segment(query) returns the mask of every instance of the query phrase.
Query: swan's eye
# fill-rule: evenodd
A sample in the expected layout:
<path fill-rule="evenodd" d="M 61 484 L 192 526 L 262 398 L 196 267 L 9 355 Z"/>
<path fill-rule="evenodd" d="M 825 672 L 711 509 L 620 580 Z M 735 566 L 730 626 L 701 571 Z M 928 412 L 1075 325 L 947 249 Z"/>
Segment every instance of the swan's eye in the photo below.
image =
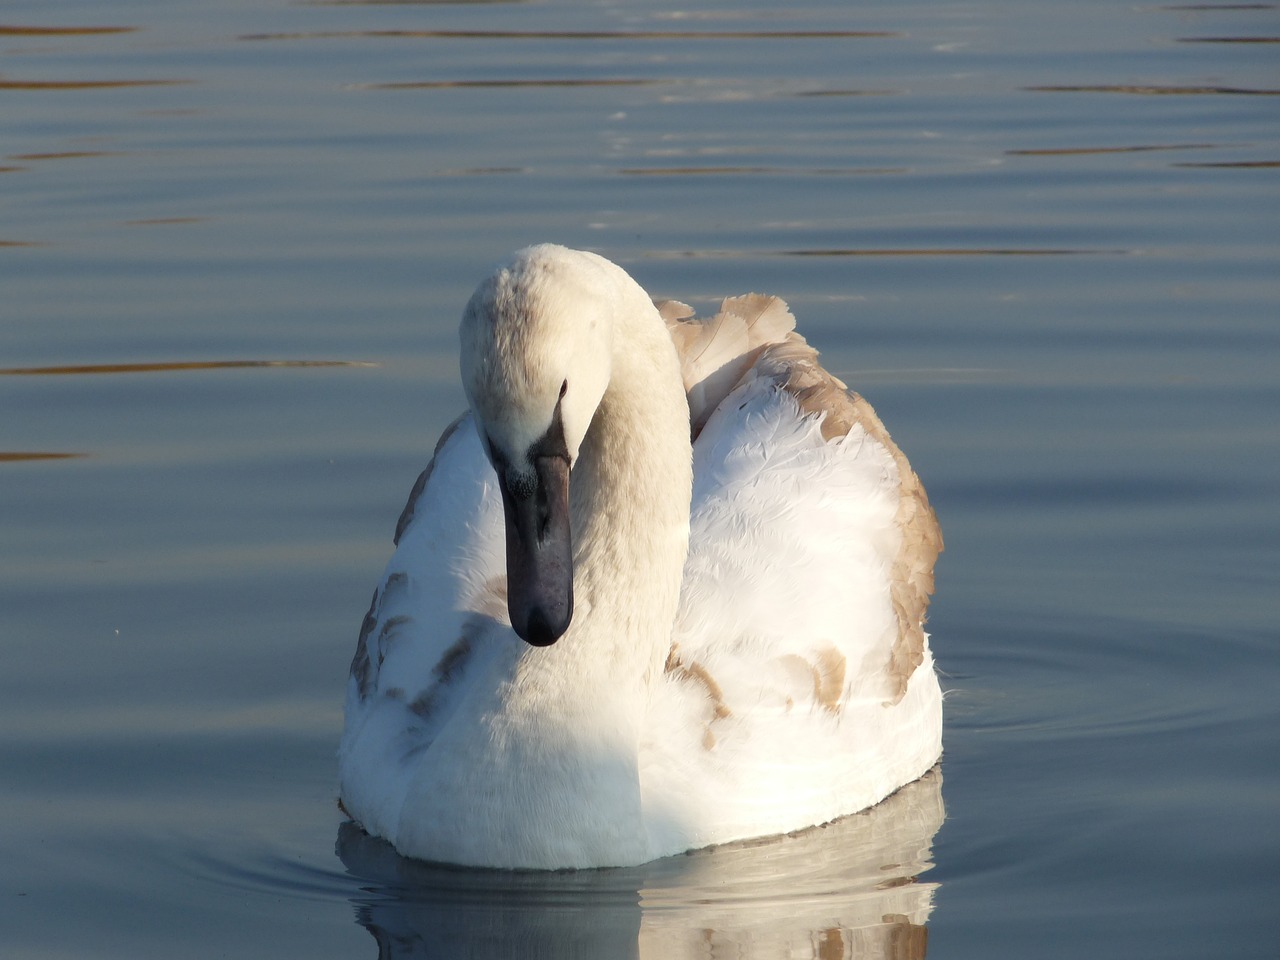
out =
<path fill-rule="evenodd" d="M 568 385 L 566 380 L 562 382 L 562 385 L 559 392 L 559 397 L 562 399 L 566 394 Z"/>

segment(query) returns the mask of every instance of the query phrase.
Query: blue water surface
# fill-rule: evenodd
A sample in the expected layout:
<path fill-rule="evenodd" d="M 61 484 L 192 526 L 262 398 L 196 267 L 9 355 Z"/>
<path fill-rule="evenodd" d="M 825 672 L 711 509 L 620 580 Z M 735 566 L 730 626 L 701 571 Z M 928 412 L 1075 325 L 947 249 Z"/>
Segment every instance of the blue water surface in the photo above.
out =
<path fill-rule="evenodd" d="M 0 25 L 0 939 L 5 957 L 897 957 L 1273 957 L 1280 937 L 1280 672 L 1276 624 L 1280 616 L 1280 144 L 1277 4 L 1149 4 L 1017 2 L 815 3 L 329 2 L 13 0 Z M 930 628 L 948 699 L 942 767 L 880 807 L 819 831 L 616 871 L 546 875 L 460 871 L 407 862 L 347 825 L 336 804 L 336 750 L 347 664 L 398 513 L 439 432 L 464 405 L 456 374 L 456 320 L 473 285 L 506 252 L 542 239 L 591 248 L 622 263 L 651 293 L 704 306 L 751 289 L 784 296 L 830 368 L 871 400 L 927 485 L 947 537 Z"/>

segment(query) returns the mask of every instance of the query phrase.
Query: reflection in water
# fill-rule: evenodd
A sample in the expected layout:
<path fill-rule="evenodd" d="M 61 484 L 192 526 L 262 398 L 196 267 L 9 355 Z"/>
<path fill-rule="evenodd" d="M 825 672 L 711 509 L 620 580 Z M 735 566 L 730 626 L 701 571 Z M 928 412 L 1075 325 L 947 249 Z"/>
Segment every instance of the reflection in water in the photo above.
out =
<path fill-rule="evenodd" d="M 481 89 L 494 88 L 595 87 L 652 86 L 669 81 L 632 78 L 553 78 L 546 79 L 451 80 L 447 81 L 415 81 L 351 85 L 350 89 L 375 90 L 401 90 L 467 88 Z"/>
<path fill-rule="evenodd" d="M 67 26 L 28 26 L 0 25 L 0 36 L 60 36 L 93 35 L 127 33 L 136 31 L 138 27 L 98 26 L 83 27 Z"/>
<path fill-rule="evenodd" d="M 1258 95 L 1271 96 L 1280 95 L 1280 89 L 1272 89 L 1214 86 L 1167 86 L 1145 85 L 1041 85 L 1024 87 L 1025 90 L 1037 92 L 1057 92 L 1114 93 L 1144 95 Z"/>
<path fill-rule="evenodd" d="M 1184 162 L 1171 164 L 1172 166 L 1182 168 L 1203 168 L 1207 169 L 1234 168 L 1252 169 L 1257 168 L 1275 168 L 1280 167 L 1280 161 L 1229 161 L 1207 162 Z"/>
<path fill-rule="evenodd" d="M 76 459 L 87 456 L 87 454 L 70 452 L 17 451 L 0 451 L 0 463 L 7 462 L 42 460 Z"/>
<path fill-rule="evenodd" d="M 1033 248 L 939 248 L 840 248 L 761 250 L 725 249 L 683 250 L 647 250 L 639 256 L 643 259 L 655 260 L 674 259 L 723 259 L 732 260 L 768 257 L 804 257 L 821 258 L 844 257 L 974 257 L 994 256 L 1005 257 L 1107 255 L 1123 255 L 1129 252 L 1121 249 Z"/>
<path fill-rule="evenodd" d="M 121 221 L 128 226 L 158 226 L 191 224 L 205 222 L 208 218 L 191 216 L 177 216 L 173 217 L 163 217 L 136 219 Z"/>
<path fill-rule="evenodd" d="M 644 167 L 622 168 L 616 172 L 625 176 L 708 176 L 769 175 L 800 176 L 844 176 L 902 174 L 907 171 L 903 168 L 868 167 L 864 168 L 803 168 L 772 166 L 681 166 L 677 167 Z"/>
<path fill-rule="evenodd" d="M 250 34 L 241 35 L 238 39 L 244 41 L 265 41 L 354 38 L 437 39 L 451 40 L 494 39 L 544 40 L 548 39 L 597 41 L 602 40 L 765 40 L 893 38 L 901 34 L 882 31 L 811 30 L 700 31 L 608 30 L 597 31 L 474 30 L 389 29 L 385 30 L 333 31 Z"/>
<path fill-rule="evenodd" d="M 940 774 L 936 769 L 869 811 L 786 837 L 730 845 L 669 858 L 633 868 L 558 872 L 469 870 L 401 859 L 387 842 L 369 837 L 350 821 L 340 827 L 336 852 L 361 886 L 356 918 L 377 940 L 380 958 L 419 958 L 458 955 L 501 958 L 632 957 L 661 960 L 714 956 L 742 958 L 915 958 L 925 956 L 927 922 L 937 885 L 916 880 L 930 866 L 931 843 L 944 818 Z"/>
<path fill-rule="evenodd" d="M 0 376 L 47 376 L 140 373 L 251 368 L 309 367 L 376 367 L 377 363 L 362 361 L 291 360 L 226 360 L 222 361 L 182 361 L 28 367 L 0 368 Z"/>
<path fill-rule="evenodd" d="M 191 81 L 176 79 L 99 80 L 67 80 L 27 81 L 0 79 L 0 90 L 81 90 L 180 85 Z"/>
<path fill-rule="evenodd" d="M 1004 151 L 1005 155 L 1018 156 L 1064 156 L 1165 151 L 1174 151 L 1198 149 L 1212 149 L 1220 145 L 1210 143 L 1189 143 L 1185 144 L 1116 146 L 1104 147 L 1046 148 L 1036 149 L 1009 149 Z"/>
<path fill-rule="evenodd" d="M 521 4 L 527 0 L 299 0 L 299 5 L 314 6 L 435 6 L 439 5 L 462 6 L 484 6 L 498 4 Z"/>
<path fill-rule="evenodd" d="M 1177 38 L 1177 42 L 1183 43 L 1262 44 L 1273 44 L 1280 43 L 1280 37 L 1268 36 L 1224 36 L 1220 37 L 1191 37 Z"/>
<path fill-rule="evenodd" d="M 38 161 L 93 158 L 99 157 L 120 156 L 120 152 L 104 151 L 90 151 L 79 150 L 75 151 L 67 151 L 40 153 L 11 154 L 6 159 L 25 161 Z"/>

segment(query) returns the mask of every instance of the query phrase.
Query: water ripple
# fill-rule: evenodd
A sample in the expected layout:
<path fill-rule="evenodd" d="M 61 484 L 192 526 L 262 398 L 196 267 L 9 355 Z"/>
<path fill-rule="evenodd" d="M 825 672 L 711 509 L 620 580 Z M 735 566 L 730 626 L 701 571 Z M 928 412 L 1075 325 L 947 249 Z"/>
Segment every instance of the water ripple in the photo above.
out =
<path fill-rule="evenodd" d="M 440 921 L 461 907 L 492 917 L 522 915 L 537 923 L 551 906 L 578 915 L 570 929 L 604 909 L 627 909 L 630 924 L 640 923 L 639 906 L 651 925 L 702 929 L 713 916 L 730 925 L 749 924 L 762 909 L 780 924 L 809 921 L 808 912 L 829 920 L 838 915 L 851 925 L 880 924 L 885 913 L 914 913 L 918 923 L 927 918 L 935 885 L 917 879 L 931 868 L 931 843 L 944 818 L 941 772 L 936 768 L 876 806 L 824 825 L 783 835 L 738 842 L 653 861 L 636 867 L 596 870 L 520 871 L 465 868 L 403 858 L 385 841 L 369 836 L 350 820 L 339 825 L 336 846 L 341 863 L 307 862 L 268 838 L 246 838 L 243 851 L 195 846 L 182 853 L 183 870 L 213 883 L 258 894 L 309 899 L 350 899 L 360 903 L 408 906 L 429 911 Z"/>
<path fill-rule="evenodd" d="M 835 176 L 903 174 L 909 172 L 907 168 L 895 167 L 868 167 L 864 168 L 846 167 L 802 169 L 794 167 L 772 166 L 722 165 L 718 166 L 639 167 L 622 168 L 616 172 L 623 175 L 633 176 L 775 175 L 796 176 Z"/>
<path fill-rule="evenodd" d="M 1268 160 L 1266 161 L 1230 161 L 1208 162 L 1184 162 L 1171 164 L 1172 166 L 1182 168 L 1207 168 L 1211 169 L 1232 168 L 1252 169 L 1280 167 L 1280 161 Z"/>
<path fill-rule="evenodd" d="M 224 361 L 195 361 L 101 364 L 0 368 L 0 376 L 47 376 L 137 373 L 250 368 L 313 367 L 377 367 L 376 363 L 364 361 L 320 360 L 228 360 Z"/>
<path fill-rule="evenodd" d="M 135 32 L 141 28 L 131 26 L 91 26 L 87 27 L 63 26 L 36 26 L 0 25 L 0 36 L 69 36 L 114 34 Z"/>
<path fill-rule="evenodd" d="M 672 81 L 631 78 L 553 78 L 545 79 L 444 80 L 440 81 L 418 81 L 354 84 L 346 88 L 357 90 L 403 90 L 426 89 L 458 89 L 582 87 L 652 86 Z"/>
<path fill-rule="evenodd" d="M 1062 156 L 1165 151 L 1173 151 L 1217 148 L 1221 145 L 1209 143 L 1187 143 L 1179 144 L 1130 145 L 1126 146 L 1025 149 L 1012 149 L 1004 151 L 1006 155 L 1021 156 Z"/>
<path fill-rule="evenodd" d="M 68 151 L 16 154 L 10 155 L 6 159 L 25 161 L 43 161 L 69 159 L 79 159 L 101 157 L 121 156 L 126 154 L 113 151 L 101 151 L 82 150 L 78 151 Z"/>
<path fill-rule="evenodd" d="M 1260 37 L 1244 36 L 1237 37 L 1233 36 L 1224 36 L 1220 37 L 1195 37 L 1177 38 L 1178 43 L 1208 43 L 1231 44 L 1273 44 L 1280 43 L 1280 37 L 1264 36 Z"/>
<path fill-rule="evenodd" d="M 386 30 L 321 31 L 265 33 L 240 35 L 237 39 L 244 41 L 263 41 L 372 38 L 465 40 L 469 39 L 568 40 L 763 40 L 892 38 L 901 36 L 898 32 L 882 31 L 813 30 L 756 30 L 698 31 L 676 30 L 581 31 L 567 30 L 546 31 L 532 30 L 464 30 L 390 29 Z"/>
<path fill-rule="evenodd" d="M 810 258 L 859 257 L 960 257 L 1009 256 L 1014 257 L 1103 255 L 1107 256 L 1128 255 L 1131 251 L 1120 249 L 1082 248 L 1018 248 L 1014 247 L 932 248 L 810 248 L 773 250 L 719 249 L 689 250 L 651 250 L 642 255 L 644 259 L 656 260 L 669 259 L 747 259 L 767 257 L 803 257 Z"/>
<path fill-rule="evenodd" d="M 27 461 L 57 460 L 82 458 L 89 455 L 85 453 L 73 452 L 12 451 L 0 451 L 0 463 Z"/>
<path fill-rule="evenodd" d="M 179 79 L 134 79 L 90 80 L 14 80 L 0 79 L 0 90 L 28 90 L 51 91 L 106 89 L 157 86 L 164 86 L 188 84 L 194 81 Z"/>
<path fill-rule="evenodd" d="M 1114 93 L 1138 95 L 1175 96 L 1225 95 L 1248 95 L 1271 96 L 1280 95 L 1280 89 L 1268 88 L 1253 88 L 1218 86 L 1132 85 L 1107 85 L 1044 85 L 1028 86 L 1020 89 L 1035 92 L 1061 92 Z"/>

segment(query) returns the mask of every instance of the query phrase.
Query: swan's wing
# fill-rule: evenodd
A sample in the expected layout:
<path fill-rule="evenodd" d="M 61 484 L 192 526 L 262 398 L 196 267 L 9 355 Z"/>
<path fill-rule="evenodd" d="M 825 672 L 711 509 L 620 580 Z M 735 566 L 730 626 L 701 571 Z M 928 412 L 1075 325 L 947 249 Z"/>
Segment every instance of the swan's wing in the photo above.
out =
<path fill-rule="evenodd" d="M 507 625 L 503 517 L 497 482 L 468 413 L 449 426 L 439 440 L 432 461 L 419 477 L 397 525 L 395 550 L 379 583 L 361 629 L 350 671 L 340 762 L 343 799 L 349 811 L 369 829 L 383 836 L 394 836 L 400 804 L 414 766 L 406 761 L 429 744 L 452 710 L 452 696 L 470 659 L 485 655 L 480 637 Z"/>
<path fill-rule="evenodd" d="M 640 772 L 653 813 L 650 828 L 665 848 L 775 833 L 805 823 L 817 824 L 876 803 L 932 766 L 940 749 L 940 695 L 922 626 L 941 538 L 922 486 L 868 404 L 820 367 L 814 350 L 789 329 L 776 339 L 747 337 L 747 355 L 725 359 L 717 369 L 743 370 L 730 386 L 704 382 L 700 401 L 711 410 L 693 446 L 694 479 L 689 552 L 665 679 L 653 692 Z M 745 310 L 732 299 L 722 311 L 735 324 Z M 706 333 L 672 338 L 700 342 Z M 784 305 L 763 305 L 776 316 Z"/>
<path fill-rule="evenodd" d="M 711 405 L 695 443 L 691 546 L 672 670 L 698 670 L 717 678 L 708 661 L 717 661 L 724 676 L 741 676 L 743 696 L 767 696 L 771 681 L 782 701 L 838 712 L 849 702 L 869 698 L 891 703 L 903 698 L 909 678 L 925 657 L 924 621 L 933 584 L 933 566 L 943 541 L 923 486 L 869 404 L 821 367 L 815 350 L 791 330 L 792 316 L 779 299 L 751 295 L 728 300 L 712 321 L 668 320 L 689 378 L 708 367 L 705 358 L 728 340 L 722 328 L 737 327 L 737 344 L 715 357 L 715 370 L 690 388 L 703 406 Z M 727 710 L 731 679 L 714 679 Z M 726 373 L 738 372 L 726 388 Z"/>
<path fill-rule="evenodd" d="M 890 542 L 880 545 L 879 562 L 889 561 L 888 578 L 896 631 L 889 667 L 894 699 L 902 697 L 911 674 L 923 662 L 925 643 L 924 625 L 934 584 L 934 565 L 944 546 L 941 531 L 922 482 L 869 403 L 821 367 L 816 351 L 794 332 L 785 341 L 766 348 L 755 368 L 758 375 L 780 387 L 782 394 L 794 400 L 806 417 L 817 419 L 827 447 L 866 444 L 893 462 L 887 479 L 894 508 Z"/>
<path fill-rule="evenodd" d="M 682 376 L 690 406 L 692 436 L 696 438 L 717 406 L 747 372 L 766 345 L 784 341 L 795 327 L 795 318 L 780 298 L 757 294 L 750 294 L 724 300 L 716 315 L 705 319 L 695 318 L 693 308 L 678 301 L 660 301 L 655 304 L 668 327 L 681 360 Z"/>

